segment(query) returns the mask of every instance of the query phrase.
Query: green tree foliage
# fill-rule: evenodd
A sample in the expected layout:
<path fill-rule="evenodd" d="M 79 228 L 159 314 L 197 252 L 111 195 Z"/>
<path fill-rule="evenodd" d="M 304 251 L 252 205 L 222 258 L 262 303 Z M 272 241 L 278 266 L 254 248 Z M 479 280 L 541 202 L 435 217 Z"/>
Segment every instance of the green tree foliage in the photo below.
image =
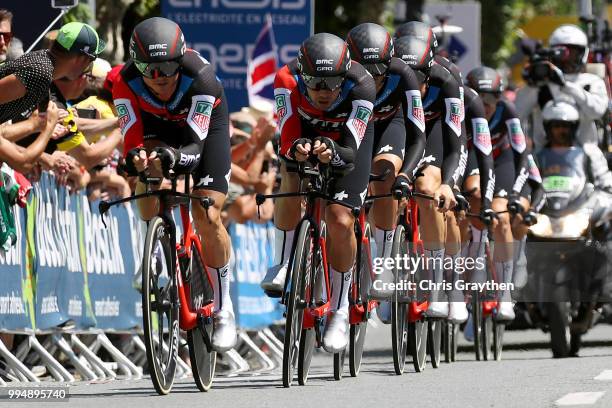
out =
<path fill-rule="evenodd" d="M 315 32 L 327 32 L 332 33 L 344 38 L 350 29 L 361 23 L 368 22 L 373 22 L 392 28 L 393 14 L 393 7 L 397 0 L 315 0 Z"/>

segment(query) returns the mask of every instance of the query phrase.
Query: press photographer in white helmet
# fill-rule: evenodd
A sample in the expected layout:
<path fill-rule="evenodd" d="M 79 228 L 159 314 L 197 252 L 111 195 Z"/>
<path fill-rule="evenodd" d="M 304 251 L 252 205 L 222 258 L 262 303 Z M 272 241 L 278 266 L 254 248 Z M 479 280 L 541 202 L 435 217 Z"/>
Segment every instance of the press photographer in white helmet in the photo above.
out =
<path fill-rule="evenodd" d="M 515 103 L 524 128 L 532 136 L 535 146 L 535 150 L 539 150 L 545 143 L 545 134 L 542 117 L 542 111 L 545 104 L 550 100 L 559 101 L 567 101 L 579 109 L 580 119 L 577 135 L 577 142 L 580 146 L 585 143 L 599 144 L 599 139 L 595 121 L 601 118 L 607 110 L 608 104 L 608 98 L 604 81 L 596 75 L 584 72 L 589 51 L 587 36 L 580 28 L 574 25 L 568 24 L 559 27 L 554 30 L 549 39 L 549 49 L 536 50 L 529 63 L 525 68 L 523 75 L 527 82 L 527 86 L 523 87 L 518 93 Z"/>

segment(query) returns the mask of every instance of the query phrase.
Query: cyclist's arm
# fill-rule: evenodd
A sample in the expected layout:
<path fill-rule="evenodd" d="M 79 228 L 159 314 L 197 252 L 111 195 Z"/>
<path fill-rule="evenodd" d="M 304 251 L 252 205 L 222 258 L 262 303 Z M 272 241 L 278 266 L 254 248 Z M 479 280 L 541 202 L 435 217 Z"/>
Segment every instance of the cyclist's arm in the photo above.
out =
<path fill-rule="evenodd" d="M 402 107 L 404 115 L 405 133 L 406 138 L 405 145 L 405 153 L 402 167 L 400 173 L 407 175 L 412 175 L 416 167 L 424 154 L 426 142 L 425 129 L 425 121 L 418 81 L 413 71 L 406 64 L 402 78 L 404 82 L 404 92 L 402 96 Z"/>
<path fill-rule="evenodd" d="M 26 88 L 22 82 L 15 74 L 12 74 L 0 79 L 0 105 L 5 104 L 23 97 L 26 95 Z"/>
<path fill-rule="evenodd" d="M 444 83 L 442 91 L 444 92 L 444 106 L 441 118 L 445 155 L 442 165 L 442 183 L 451 186 L 455 186 L 461 176 L 461 170 L 459 165 L 462 146 L 466 148 L 466 139 L 462 132 L 461 103 L 459 87 L 455 80 L 449 75 L 448 80 Z"/>
<path fill-rule="evenodd" d="M 472 139 L 479 169 L 480 179 L 481 205 L 483 209 L 491 208 L 491 204 L 493 199 L 495 179 L 493 170 L 494 168 L 494 163 L 492 155 L 492 146 L 490 136 L 490 131 L 482 102 L 479 97 L 468 93 L 474 91 L 468 90 L 466 94 L 466 119 L 471 121 L 472 131 Z"/>
<path fill-rule="evenodd" d="M 542 181 L 537 164 L 533 156 L 530 152 L 528 155 L 528 161 L 529 177 L 527 182 L 531 188 L 530 208 L 538 213 L 545 203 L 545 191 L 543 187 Z"/>
<path fill-rule="evenodd" d="M 293 160 L 291 148 L 294 142 L 302 137 L 302 124 L 297 114 L 297 110 L 300 100 L 300 92 L 288 66 L 285 66 L 276 73 L 274 84 L 274 94 L 275 98 L 278 127 L 280 134 L 280 155 L 288 159 Z"/>
<path fill-rule="evenodd" d="M 528 168 L 528 155 L 529 153 L 527 148 L 526 137 L 523 132 L 520 121 L 513 106 L 509 103 L 506 103 L 505 111 L 506 113 L 506 119 L 505 121 L 507 134 L 510 142 L 514 158 L 515 170 L 515 181 L 513 187 L 513 191 L 515 194 L 519 194 L 528 178 L 529 173 Z"/>
<path fill-rule="evenodd" d="M 122 79 L 118 79 L 113 85 L 113 101 L 117 111 L 120 129 L 123 136 L 124 145 L 123 152 L 124 157 L 133 148 L 144 146 L 144 136 L 143 123 L 137 98 Z"/>

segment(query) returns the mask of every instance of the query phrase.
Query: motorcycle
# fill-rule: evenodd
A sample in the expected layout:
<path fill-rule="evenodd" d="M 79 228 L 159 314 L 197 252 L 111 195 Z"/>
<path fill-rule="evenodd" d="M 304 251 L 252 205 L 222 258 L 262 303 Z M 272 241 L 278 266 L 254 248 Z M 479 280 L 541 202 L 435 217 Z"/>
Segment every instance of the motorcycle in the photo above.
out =
<path fill-rule="evenodd" d="M 554 357 L 577 356 L 583 336 L 592 325 L 606 293 L 610 293 L 607 289 L 611 248 L 608 242 L 611 237 L 608 219 L 612 210 L 612 195 L 595 189 L 593 184 L 589 182 L 586 162 L 588 158 L 581 147 L 543 148 L 537 155 L 546 194 L 546 203 L 537 218 L 537 223 L 529 228 L 526 254 L 529 277 L 528 303 L 530 317 L 543 329 L 550 332 L 550 343 Z M 568 326 L 570 330 L 569 346 L 566 335 Z"/>

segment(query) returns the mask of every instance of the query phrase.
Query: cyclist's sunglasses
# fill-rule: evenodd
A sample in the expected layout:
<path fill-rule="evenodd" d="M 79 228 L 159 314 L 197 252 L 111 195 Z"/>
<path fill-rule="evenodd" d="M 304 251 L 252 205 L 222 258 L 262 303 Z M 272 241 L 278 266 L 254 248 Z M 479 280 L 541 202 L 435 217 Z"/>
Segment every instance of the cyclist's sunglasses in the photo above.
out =
<path fill-rule="evenodd" d="M 363 63 L 362 65 L 371 75 L 375 77 L 378 76 L 383 76 L 387 73 L 389 66 L 387 63 Z"/>
<path fill-rule="evenodd" d="M 0 36 L 3 40 L 5 44 L 8 44 L 11 40 L 13 36 L 12 32 L 0 32 Z"/>
<path fill-rule="evenodd" d="M 496 105 L 499 99 L 499 93 L 482 92 L 479 94 L 484 104 L 489 105 Z"/>
<path fill-rule="evenodd" d="M 147 63 L 140 62 L 134 61 L 135 65 L 141 74 L 146 77 L 152 79 L 162 77 L 167 77 L 174 76 L 178 71 L 180 67 L 180 63 L 176 61 L 170 61 Z"/>
<path fill-rule="evenodd" d="M 321 77 L 317 77 L 304 74 L 301 74 L 302 78 L 304 82 L 307 87 L 313 90 L 317 90 L 326 89 L 333 91 L 339 88 L 342 84 L 344 80 L 344 76 Z"/>

